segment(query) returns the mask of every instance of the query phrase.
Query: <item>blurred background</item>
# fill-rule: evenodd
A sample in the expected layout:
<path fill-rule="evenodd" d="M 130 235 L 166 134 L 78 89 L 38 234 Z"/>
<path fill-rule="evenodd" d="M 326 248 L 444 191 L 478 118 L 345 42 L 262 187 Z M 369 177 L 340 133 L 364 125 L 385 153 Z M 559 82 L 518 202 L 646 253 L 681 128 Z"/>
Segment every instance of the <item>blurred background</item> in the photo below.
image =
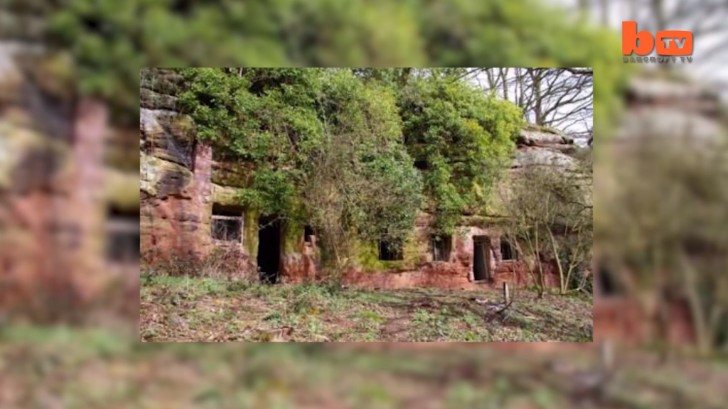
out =
<path fill-rule="evenodd" d="M 728 91 L 725 69 L 728 5 L 725 1 L 651 0 L 497 0 L 480 2 L 428 0 L 378 1 L 293 0 L 257 1 L 130 0 L 122 2 L 83 0 L 0 0 L 0 339 L 0 403 L 4 407 L 249 407 L 444 407 L 470 405 L 501 407 L 718 407 L 728 381 L 724 360 L 728 350 L 728 177 L 725 102 Z M 139 76 L 141 66 L 341 66 L 594 67 L 594 130 L 596 214 L 594 339 L 601 345 L 372 345 L 137 346 L 139 224 L 137 132 Z M 620 49 L 621 20 L 636 19 L 640 30 L 693 30 L 696 41 L 692 64 L 623 64 Z"/>

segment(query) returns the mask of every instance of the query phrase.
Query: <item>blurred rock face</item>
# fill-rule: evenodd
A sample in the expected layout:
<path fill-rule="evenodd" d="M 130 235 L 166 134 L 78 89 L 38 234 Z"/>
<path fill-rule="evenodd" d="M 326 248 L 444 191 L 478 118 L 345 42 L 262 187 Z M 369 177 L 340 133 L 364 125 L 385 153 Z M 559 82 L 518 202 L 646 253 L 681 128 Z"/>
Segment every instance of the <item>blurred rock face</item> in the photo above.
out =
<path fill-rule="evenodd" d="M 669 78 L 662 73 L 634 77 L 627 90 L 625 110 L 616 137 L 600 147 L 604 160 L 598 162 L 596 193 L 600 204 L 596 218 L 597 229 L 600 236 L 595 281 L 595 339 L 615 338 L 634 343 L 661 339 L 673 344 L 691 344 L 697 342 L 697 329 L 703 313 L 700 304 L 714 304 L 717 317 L 720 313 L 720 302 L 711 291 L 695 291 L 699 286 L 722 286 L 721 281 L 710 278 L 718 265 L 705 263 L 711 255 L 688 244 L 699 237 L 700 247 L 720 245 L 725 236 L 709 231 L 711 224 L 721 223 L 721 215 L 714 210 L 720 206 L 721 185 L 705 186 L 713 194 L 703 195 L 700 185 L 713 182 L 701 180 L 704 176 L 725 174 L 724 169 L 709 163 L 724 150 L 725 135 L 719 95 L 703 86 L 685 79 Z M 695 268 L 694 286 L 688 279 L 678 253 Z"/>
<path fill-rule="evenodd" d="M 626 107 L 622 120 L 622 126 L 617 135 L 618 142 L 622 144 L 634 143 L 645 137 L 658 134 L 666 142 L 679 139 L 687 135 L 697 144 L 714 141 L 721 137 L 723 131 L 719 116 L 721 111 L 719 95 L 705 86 L 683 80 L 643 76 L 631 79 L 626 97 Z"/>
<path fill-rule="evenodd" d="M 47 56 L 28 53 L 24 48 L 3 46 L 0 50 L 0 143 L 2 150 L 0 158 L 0 308 L 26 314 L 38 320 L 50 320 L 82 315 L 81 308 L 93 302 L 107 287 L 114 276 L 107 272 L 120 266 L 106 259 L 105 248 L 119 243 L 108 243 L 107 215 L 112 208 L 135 214 L 138 207 L 136 182 L 129 184 L 128 179 L 136 180 L 136 175 L 125 174 L 106 167 L 107 141 L 114 133 L 108 128 L 107 107 L 102 102 L 86 99 L 71 103 L 76 97 L 69 89 L 49 82 L 48 75 L 39 72 Z M 125 264 L 137 275 L 134 257 L 127 257 Z"/>

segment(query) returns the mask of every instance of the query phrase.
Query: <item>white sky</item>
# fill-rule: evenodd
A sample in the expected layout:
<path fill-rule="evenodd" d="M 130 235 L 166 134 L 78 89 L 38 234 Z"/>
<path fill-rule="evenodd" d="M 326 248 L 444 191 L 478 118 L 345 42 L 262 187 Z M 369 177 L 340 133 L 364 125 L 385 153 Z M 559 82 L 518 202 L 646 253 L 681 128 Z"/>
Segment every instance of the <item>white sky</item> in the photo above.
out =
<path fill-rule="evenodd" d="M 578 118 L 571 118 L 565 126 L 557 126 L 555 127 L 569 134 L 577 134 L 582 133 L 593 127 L 593 112 L 586 117 Z M 488 80 L 485 73 L 480 73 L 469 80 L 485 90 L 489 89 Z M 572 104 L 565 104 L 556 110 L 556 115 L 561 115 L 576 107 Z M 581 145 L 586 145 L 588 141 L 587 137 L 582 139 L 577 139 L 576 142 Z M 510 70 L 507 79 L 514 79 L 516 74 L 515 70 Z M 593 87 L 584 90 L 585 93 L 593 93 Z M 515 91 L 511 85 L 509 91 L 510 95 L 514 95 Z M 503 95 L 501 89 L 497 89 L 497 94 L 502 97 Z M 535 118 L 526 118 L 529 122 L 533 122 Z"/>

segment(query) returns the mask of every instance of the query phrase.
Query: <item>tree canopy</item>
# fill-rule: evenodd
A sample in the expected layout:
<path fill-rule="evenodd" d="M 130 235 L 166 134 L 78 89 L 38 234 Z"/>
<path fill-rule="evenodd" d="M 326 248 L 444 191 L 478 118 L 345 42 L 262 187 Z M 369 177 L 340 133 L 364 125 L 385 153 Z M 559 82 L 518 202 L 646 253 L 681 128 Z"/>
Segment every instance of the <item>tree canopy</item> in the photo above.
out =
<path fill-rule="evenodd" d="M 431 200 L 430 208 L 437 216 L 437 227 L 447 233 L 451 232 L 463 212 L 476 212 L 485 208 L 489 191 L 509 159 L 513 148 L 515 138 L 524 125 L 521 111 L 513 104 L 484 93 L 464 80 L 455 80 L 452 76 L 434 76 L 411 80 L 400 93 L 399 100 L 405 139 L 408 150 L 415 159 L 424 176 L 426 193 Z"/>
<path fill-rule="evenodd" d="M 568 13 L 537 0 L 499 0 L 486 2 L 413 0 L 398 2 L 385 1 L 287 0 L 277 2 L 222 0 L 211 2 L 180 0 L 133 0 L 104 2 L 89 0 L 10 0 L 0 5 L 0 10 L 10 13 L 12 23 L 2 28 L 4 35 L 42 42 L 58 53 L 69 54 L 79 89 L 85 94 L 102 97 L 114 106 L 116 117 L 129 125 L 136 122 L 137 94 L 140 67 L 181 66 L 481 66 L 593 66 L 598 75 L 595 85 L 596 124 L 606 124 L 616 110 L 623 66 L 617 57 L 620 43 L 617 35 L 571 18 Z"/>
<path fill-rule="evenodd" d="M 483 92 L 449 69 L 388 70 L 312 69 L 192 68 L 178 70 L 183 79 L 178 101 L 180 109 L 192 117 L 199 138 L 240 163 L 247 163 L 252 171 L 251 182 L 243 189 L 240 200 L 246 206 L 300 221 L 312 220 L 331 234 L 334 229 L 344 229 L 337 236 L 336 243 L 345 242 L 342 234 L 368 240 L 401 240 L 409 233 L 418 212 L 424 210 L 434 213 L 439 231 L 451 232 L 463 213 L 481 212 L 488 201 L 489 192 L 515 146 L 514 139 L 523 125 L 522 112 L 514 105 Z"/>

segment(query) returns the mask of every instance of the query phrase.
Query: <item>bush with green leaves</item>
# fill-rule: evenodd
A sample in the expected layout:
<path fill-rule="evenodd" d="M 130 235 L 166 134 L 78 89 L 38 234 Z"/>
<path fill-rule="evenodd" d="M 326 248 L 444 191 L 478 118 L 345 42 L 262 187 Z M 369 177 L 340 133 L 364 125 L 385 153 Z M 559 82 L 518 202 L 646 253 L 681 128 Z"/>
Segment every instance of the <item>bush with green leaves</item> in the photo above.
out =
<path fill-rule="evenodd" d="M 63 0 L 53 1 L 9 0 L 0 5 L 0 10 L 9 12 L 15 23 L 2 28 L 3 34 L 40 40 L 71 56 L 79 87 L 83 93 L 102 97 L 116 107 L 117 116 L 129 124 L 136 123 L 138 76 L 140 67 L 219 66 L 515 66 L 592 66 L 598 74 L 595 85 L 596 124 L 602 127 L 610 122 L 619 105 L 619 90 L 624 78 L 624 68 L 619 58 L 619 39 L 616 33 L 590 26 L 585 19 L 570 18 L 565 11 L 539 0 L 497 0 L 485 2 L 416 0 L 403 2 L 380 0 L 356 0 L 343 3 L 337 0 L 288 0 L 283 2 L 222 0 L 211 2 L 196 2 L 184 0 L 133 0 L 119 1 Z M 20 24 L 26 18 L 34 24 Z"/>
<path fill-rule="evenodd" d="M 350 239 L 373 240 L 403 238 L 410 230 L 421 204 L 422 181 L 403 143 L 400 119 L 394 91 L 386 86 L 364 82 L 349 69 L 240 69 L 200 68 L 179 70 L 184 80 L 179 97 L 179 108 L 194 119 L 198 138 L 210 144 L 240 165 L 251 169 L 250 183 L 244 187 L 239 199 L 242 205 L 259 210 L 264 214 L 274 214 L 299 224 L 311 222 L 316 226 L 324 243 L 341 249 L 335 259 L 342 260 L 348 249 Z"/>
<path fill-rule="evenodd" d="M 436 216 L 437 229 L 451 234 L 463 213 L 475 213 L 484 211 L 489 199 L 489 192 L 505 167 L 515 146 L 514 141 L 524 124 L 521 111 L 513 104 L 484 93 L 473 85 L 454 76 L 435 71 L 430 75 L 414 78 L 401 90 L 399 101 L 405 139 L 408 150 L 415 159 L 423 173 L 426 193 L 430 200 L 429 208 Z"/>

